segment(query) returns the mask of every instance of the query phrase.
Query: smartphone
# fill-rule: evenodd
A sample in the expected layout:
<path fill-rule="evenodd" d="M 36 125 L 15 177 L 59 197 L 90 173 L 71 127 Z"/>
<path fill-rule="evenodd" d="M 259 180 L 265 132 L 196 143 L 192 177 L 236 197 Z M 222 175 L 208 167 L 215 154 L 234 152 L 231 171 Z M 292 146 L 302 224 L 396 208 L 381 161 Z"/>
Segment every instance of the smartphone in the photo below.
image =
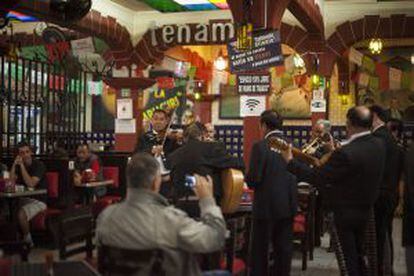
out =
<path fill-rule="evenodd" d="M 190 175 L 186 175 L 185 178 L 185 186 L 191 188 L 193 188 L 195 186 L 196 182 L 196 180 L 195 176 Z"/>

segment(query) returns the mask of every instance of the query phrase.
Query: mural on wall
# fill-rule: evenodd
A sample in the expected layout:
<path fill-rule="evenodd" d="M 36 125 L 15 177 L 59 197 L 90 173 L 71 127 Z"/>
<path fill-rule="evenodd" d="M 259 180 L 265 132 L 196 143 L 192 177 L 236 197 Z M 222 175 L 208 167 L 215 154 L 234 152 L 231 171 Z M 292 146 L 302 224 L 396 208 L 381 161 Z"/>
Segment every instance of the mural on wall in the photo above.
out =
<path fill-rule="evenodd" d="M 278 112 L 286 119 L 309 119 L 311 116 L 310 103 L 312 98 L 310 78 L 305 75 L 296 75 L 292 72 L 284 72 L 279 68 L 276 67 L 271 69 L 272 79 L 272 92 L 269 99 L 270 107 Z"/>

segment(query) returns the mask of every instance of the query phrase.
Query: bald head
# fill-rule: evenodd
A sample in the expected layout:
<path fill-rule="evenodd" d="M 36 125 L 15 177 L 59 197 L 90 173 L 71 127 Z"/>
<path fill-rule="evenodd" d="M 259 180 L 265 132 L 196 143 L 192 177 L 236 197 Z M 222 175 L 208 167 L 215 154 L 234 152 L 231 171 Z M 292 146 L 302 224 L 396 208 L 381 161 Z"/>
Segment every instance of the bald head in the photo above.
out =
<path fill-rule="evenodd" d="M 347 120 L 348 128 L 350 128 L 354 129 L 354 132 L 358 132 L 370 130 L 370 129 L 372 125 L 372 121 L 373 119 L 371 111 L 365 106 L 357 106 L 349 109 L 347 113 Z"/>

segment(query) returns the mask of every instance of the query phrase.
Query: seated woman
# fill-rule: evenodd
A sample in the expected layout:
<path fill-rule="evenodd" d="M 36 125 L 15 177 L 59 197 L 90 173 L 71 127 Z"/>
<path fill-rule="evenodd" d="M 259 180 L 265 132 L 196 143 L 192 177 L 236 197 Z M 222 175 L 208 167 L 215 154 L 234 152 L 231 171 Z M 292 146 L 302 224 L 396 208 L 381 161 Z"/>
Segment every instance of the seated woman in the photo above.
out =
<path fill-rule="evenodd" d="M 102 167 L 100 160 L 98 156 L 90 152 L 89 146 L 86 144 L 80 144 L 77 148 L 76 153 L 76 157 L 74 166 L 75 170 L 73 180 L 74 186 L 80 186 L 82 183 L 87 182 L 99 181 L 103 180 L 103 176 Z M 106 194 L 106 187 L 98 187 L 94 189 L 94 196 L 100 197 Z"/>

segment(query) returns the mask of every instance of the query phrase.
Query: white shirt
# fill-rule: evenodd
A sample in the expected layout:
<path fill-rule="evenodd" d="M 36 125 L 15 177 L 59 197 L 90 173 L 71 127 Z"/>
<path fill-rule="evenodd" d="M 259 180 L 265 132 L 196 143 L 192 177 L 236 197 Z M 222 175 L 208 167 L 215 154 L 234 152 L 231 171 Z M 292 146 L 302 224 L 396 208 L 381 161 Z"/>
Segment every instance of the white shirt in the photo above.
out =
<path fill-rule="evenodd" d="M 383 126 L 385 126 L 385 124 L 382 124 L 372 129 L 372 132 L 374 132 Z"/>

